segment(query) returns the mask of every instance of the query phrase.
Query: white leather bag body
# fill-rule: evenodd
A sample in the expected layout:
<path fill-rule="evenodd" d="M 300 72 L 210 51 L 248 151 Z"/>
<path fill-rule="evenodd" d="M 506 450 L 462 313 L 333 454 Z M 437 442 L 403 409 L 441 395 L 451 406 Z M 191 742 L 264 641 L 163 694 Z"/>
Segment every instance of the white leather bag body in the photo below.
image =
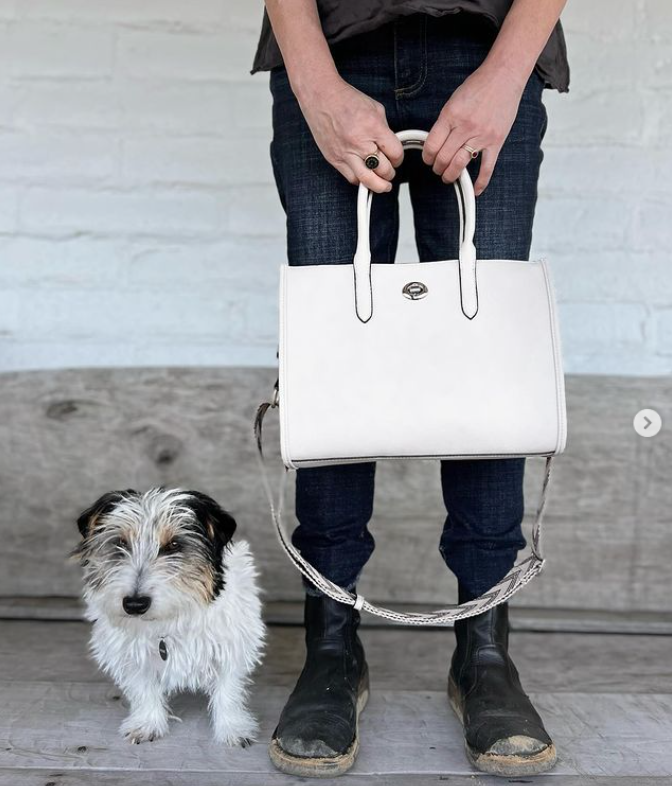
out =
<path fill-rule="evenodd" d="M 476 210 L 472 181 L 465 169 L 455 185 L 461 217 L 460 259 L 416 263 L 372 264 L 369 245 L 369 224 L 372 193 L 360 184 L 358 198 L 358 244 L 353 264 L 281 265 L 279 327 L 279 405 L 282 460 L 287 468 L 398 458 L 464 458 L 550 456 L 563 452 L 566 440 L 565 394 L 555 301 L 546 261 L 477 260 L 474 245 Z M 421 148 L 427 132 L 408 131 L 398 134 L 406 148 Z"/>

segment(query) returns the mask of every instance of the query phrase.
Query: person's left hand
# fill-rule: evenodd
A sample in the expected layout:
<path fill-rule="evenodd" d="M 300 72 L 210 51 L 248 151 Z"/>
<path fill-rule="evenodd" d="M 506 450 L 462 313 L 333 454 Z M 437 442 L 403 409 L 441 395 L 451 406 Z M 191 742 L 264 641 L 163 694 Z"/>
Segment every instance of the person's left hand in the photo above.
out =
<path fill-rule="evenodd" d="M 481 154 L 480 170 L 474 189 L 477 196 L 483 192 L 490 181 L 498 156 L 515 120 L 525 84 L 520 77 L 500 68 L 495 68 L 485 63 L 470 75 L 454 92 L 444 106 L 425 141 L 422 158 L 445 183 L 454 182 L 471 160 L 471 154 L 462 146 L 466 144 Z"/>

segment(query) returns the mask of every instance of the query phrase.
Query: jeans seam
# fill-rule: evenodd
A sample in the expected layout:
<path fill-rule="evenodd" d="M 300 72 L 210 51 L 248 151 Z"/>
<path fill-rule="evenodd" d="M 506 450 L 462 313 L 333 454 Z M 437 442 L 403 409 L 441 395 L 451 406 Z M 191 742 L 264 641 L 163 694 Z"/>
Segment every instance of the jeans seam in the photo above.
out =
<path fill-rule="evenodd" d="M 424 86 L 426 79 L 428 70 L 427 61 L 427 22 L 426 18 L 423 14 L 421 28 L 421 64 L 420 75 L 418 79 L 414 84 L 407 87 L 395 88 L 395 99 L 412 97 L 418 93 Z M 395 85 L 397 82 L 396 55 L 396 29 L 395 32 Z"/>

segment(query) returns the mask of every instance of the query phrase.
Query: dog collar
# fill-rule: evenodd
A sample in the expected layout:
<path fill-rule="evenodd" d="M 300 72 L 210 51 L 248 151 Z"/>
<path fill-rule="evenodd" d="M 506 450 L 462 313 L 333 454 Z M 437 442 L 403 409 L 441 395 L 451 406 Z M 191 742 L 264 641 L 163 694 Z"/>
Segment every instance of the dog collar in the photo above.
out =
<path fill-rule="evenodd" d="M 164 639 L 160 639 L 158 649 L 160 657 L 163 661 L 167 661 L 168 657 L 168 652 L 166 644 Z"/>

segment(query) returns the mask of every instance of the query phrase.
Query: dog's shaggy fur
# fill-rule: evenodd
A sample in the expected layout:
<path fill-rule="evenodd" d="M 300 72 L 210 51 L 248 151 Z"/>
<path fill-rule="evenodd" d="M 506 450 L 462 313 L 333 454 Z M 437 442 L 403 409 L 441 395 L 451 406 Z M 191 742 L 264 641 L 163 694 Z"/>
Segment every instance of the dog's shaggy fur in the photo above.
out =
<path fill-rule="evenodd" d="M 265 631 L 262 620 L 256 569 L 247 542 L 232 539 L 237 522 L 212 499 L 196 491 L 156 488 L 141 494 L 133 490 L 109 492 L 82 513 L 77 522 L 83 539 L 73 553 L 83 567 L 86 616 L 93 624 L 90 646 L 97 663 L 123 691 L 131 707 L 119 731 L 132 743 L 155 740 L 168 732 L 170 695 L 183 689 L 207 693 L 215 740 L 231 745 L 247 745 L 256 735 L 258 725 L 245 704 L 251 673 L 261 660 Z"/>

